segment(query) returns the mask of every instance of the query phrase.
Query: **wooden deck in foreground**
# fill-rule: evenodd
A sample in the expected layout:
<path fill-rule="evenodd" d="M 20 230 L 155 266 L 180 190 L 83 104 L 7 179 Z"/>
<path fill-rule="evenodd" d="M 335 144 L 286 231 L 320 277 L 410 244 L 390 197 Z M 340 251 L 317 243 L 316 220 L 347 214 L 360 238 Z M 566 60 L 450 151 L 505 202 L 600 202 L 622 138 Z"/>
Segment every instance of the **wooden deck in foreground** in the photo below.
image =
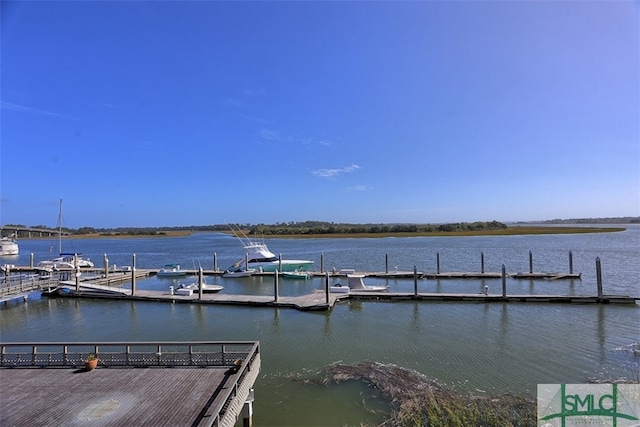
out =
<path fill-rule="evenodd" d="M 54 426 L 89 425 L 93 426 L 122 425 L 149 426 L 169 425 L 182 426 L 218 426 L 233 427 L 238 419 L 260 370 L 260 355 L 257 350 L 238 371 L 231 366 L 222 364 L 200 364 L 188 366 L 170 364 L 150 366 L 114 366 L 102 361 L 102 353 L 97 353 L 101 361 L 96 370 L 88 371 L 78 366 L 49 366 L 40 362 L 31 367 L 27 366 L 8 367 L 12 364 L 3 362 L 0 371 L 2 390 L 0 394 L 0 426 L 28 426 L 41 425 Z M 3 343 L 3 360 L 7 349 Z"/>

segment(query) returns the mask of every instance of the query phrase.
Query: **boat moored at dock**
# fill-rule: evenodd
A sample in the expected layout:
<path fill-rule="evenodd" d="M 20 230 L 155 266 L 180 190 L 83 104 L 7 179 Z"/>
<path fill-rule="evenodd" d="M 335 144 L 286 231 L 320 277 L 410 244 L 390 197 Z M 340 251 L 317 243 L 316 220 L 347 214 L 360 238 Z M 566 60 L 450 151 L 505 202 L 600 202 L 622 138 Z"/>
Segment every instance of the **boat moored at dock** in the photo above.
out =
<path fill-rule="evenodd" d="M 19 246 L 16 240 L 12 238 L 4 236 L 0 240 L 0 256 L 10 256 L 19 254 Z"/>
<path fill-rule="evenodd" d="M 187 271 L 181 268 L 179 264 L 166 264 L 163 268 L 158 271 L 157 276 L 160 277 L 174 277 L 183 276 L 187 275 Z"/>
<path fill-rule="evenodd" d="M 249 239 L 240 229 L 231 229 L 235 237 L 243 243 L 245 254 L 245 259 L 239 261 L 234 264 L 233 269 L 237 269 L 244 260 L 245 266 L 245 270 L 255 270 L 259 272 L 292 272 L 296 270 L 300 272 L 308 270 L 313 266 L 314 262 L 309 260 L 284 259 L 275 255 L 267 246 L 264 242 Z"/>

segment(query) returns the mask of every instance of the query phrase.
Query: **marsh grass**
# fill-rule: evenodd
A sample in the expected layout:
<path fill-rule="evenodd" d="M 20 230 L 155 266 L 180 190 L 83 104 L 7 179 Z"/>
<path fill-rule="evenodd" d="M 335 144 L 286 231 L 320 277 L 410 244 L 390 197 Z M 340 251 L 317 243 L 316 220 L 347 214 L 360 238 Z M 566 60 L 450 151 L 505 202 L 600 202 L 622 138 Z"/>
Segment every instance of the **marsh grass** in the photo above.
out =
<path fill-rule="evenodd" d="M 391 402 L 393 409 L 389 419 L 381 426 L 423 427 L 514 426 L 536 426 L 536 406 L 534 401 L 520 396 L 509 395 L 493 396 L 476 396 L 457 393 L 415 371 L 392 365 L 373 362 L 362 362 L 350 365 L 340 364 L 332 364 L 322 370 L 315 381 L 321 384 L 339 383 L 347 381 L 364 381 L 374 388 L 385 398 Z"/>
<path fill-rule="evenodd" d="M 559 226 L 528 226 L 510 226 L 505 229 L 463 231 L 404 232 L 358 233 L 336 233 L 314 234 L 277 234 L 261 236 L 260 238 L 295 238 L 299 239 L 320 238 L 376 238 L 399 237 L 443 237 L 486 236 L 528 235 L 551 234 L 571 234 L 594 233 L 625 231 L 625 227 L 581 227 Z M 200 230 L 165 230 L 146 229 L 133 232 L 118 232 L 114 231 L 88 234 L 73 234 L 64 237 L 72 239 L 95 238 L 128 238 L 151 237 L 161 238 L 166 237 L 179 237 L 191 235 L 195 232 L 204 232 Z M 34 237 L 34 239 L 50 239 L 50 237 Z M 223 232 L 230 235 L 230 232 Z M 223 231 L 214 231 L 218 233 Z"/>
<path fill-rule="evenodd" d="M 559 227 L 537 226 L 512 226 L 505 229 L 493 230 L 457 231 L 410 232 L 388 233 L 343 233 L 275 235 L 263 236 L 267 238 L 375 238 L 398 237 L 454 237 L 477 236 L 498 236 L 521 235 L 565 234 L 577 234 L 592 233 L 615 232 L 624 231 L 625 227 Z"/>

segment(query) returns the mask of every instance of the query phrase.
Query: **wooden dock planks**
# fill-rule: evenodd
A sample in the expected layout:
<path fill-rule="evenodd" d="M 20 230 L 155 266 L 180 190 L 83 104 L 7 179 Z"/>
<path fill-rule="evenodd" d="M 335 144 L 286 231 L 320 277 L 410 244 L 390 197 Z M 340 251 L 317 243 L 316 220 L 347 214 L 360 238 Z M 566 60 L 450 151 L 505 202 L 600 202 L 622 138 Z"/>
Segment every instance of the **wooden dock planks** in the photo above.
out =
<path fill-rule="evenodd" d="M 160 368 L 101 368 L 91 371 L 78 370 L 71 368 L 29 368 L 25 369 L 9 368 L 0 370 L 0 376 L 3 388 L 0 398 L 0 405 L 3 409 L 0 418 L 0 425 L 14 426 L 90 424 L 94 426 L 113 425 L 195 425 L 199 413 L 209 403 L 219 384 L 223 386 L 227 379 L 226 368 L 179 368 L 175 367 L 170 369 Z"/>
<path fill-rule="evenodd" d="M 260 371 L 261 362 L 258 342 L 231 341 L 227 342 L 180 341 L 176 342 L 28 343 L 3 343 L 0 361 L 0 382 L 2 389 L 0 396 L 0 426 L 62 425 L 90 425 L 95 426 L 118 425 L 153 426 L 162 425 L 179 425 L 233 427 L 247 402 Z M 84 360 L 91 349 L 100 359 L 98 367 L 89 371 L 84 368 Z"/>

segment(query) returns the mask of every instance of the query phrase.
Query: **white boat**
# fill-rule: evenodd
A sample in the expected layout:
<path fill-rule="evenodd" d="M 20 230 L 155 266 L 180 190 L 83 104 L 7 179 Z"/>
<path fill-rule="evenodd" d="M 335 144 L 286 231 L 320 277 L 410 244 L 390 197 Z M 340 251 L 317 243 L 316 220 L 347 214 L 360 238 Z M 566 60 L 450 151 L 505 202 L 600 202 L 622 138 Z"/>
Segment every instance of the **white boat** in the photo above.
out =
<path fill-rule="evenodd" d="M 38 266 L 42 268 L 51 269 L 72 269 L 76 267 L 76 257 L 77 259 L 77 267 L 82 268 L 91 268 L 95 265 L 88 259 L 82 258 L 82 254 L 61 253 L 59 257 L 49 260 L 39 262 Z"/>
<path fill-rule="evenodd" d="M 348 286 L 350 291 L 361 292 L 379 292 L 388 290 L 389 286 L 387 285 L 365 285 L 363 279 L 366 276 L 359 274 L 347 274 L 348 282 Z"/>
<path fill-rule="evenodd" d="M 343 285 L 339 283 L 330 287 L 330 292 L 333 293 L 349 293 L 349 287 L 347 286 L 343 286 Z"/>
<path fill-rule="evenodd" d="M 204 279 L 204 275 L 202 271 L 202 266 L 198 273 L 198 282 L 187 285 L 180 284 L 177 289 L 189 289 L 196 293 L 199 292 L 201 287 L 203 293 L 210 293 L 210 294 L 219 292 L 224 289 L 224 286 L 216 285 L 211 285 L 207 283 Z"/>
<path fill-rule="evenodd" d="M 222 277 L 227 278 L 236 278 L 249 277 L 255 273 L 255 269 L 251 269 L 237 268 L 238 269 L 228 268 L 222 275 Z"/>
<path fill-rule="evenodd" d="M 185 276 L 187 273 L 187 271 L 181 268 L 179 264 L 166 264 L 163 268 L 158 271 L 157 276 L 162 277 L 168 277 Z"/>
<path fill-rule="evenodd" d="M 275 254 L 270 251 L 264 242 L 255 241 L 250 239 L 239 229 L 237 231 L 232 228 L 232 232 L 243 244 L 245 251 L 245 260 L 246 270 L 254 269 L 260 272 L 269 272 L 278 271 L 282 272 L 301 271 L 305 271 L 312 267 L 314 262 L 309 260 L 291 260 L 278 258 Z"/>
<path fill-rule="evenodd" d="M 204 293 L 216 293 L 221 291 L 225 287 L 218 285 L 208 284 L 205 282 L 203 282 L 202 287 Z M 191 289 L 195 293 L 199 292 L 199 283 L 192 283 L 187 285 L 182 284 L 178 286 L 178 289 Z"/>
<path fill-rule="evenodd" d="M 223 272 L 222 277 L 229 278 L 234 278 L 249 277 L 257 271 L 254 269 L 248 269 L 243 266 L 243 264 L 246 264 L 246 260 L 240 260 L 235 263 Z"/>
<path fill-rule="evenodd" d="M 58 248 L 59 256 L 56 258 L 39 262 L 38 266 L 43 268 L 60 269 L 75 268 L 76 266 L 80 268 L 94 268 L 94 263 L 88 258 L 83 258 L 81 253 L 62 253 L 62 199 L 59 200 L 59 213 L 57 226 L 59 231 L 58 236 L 58 242 L 59 240 Z"/>
<path fill-rule="evenodd" d="M 15 239 L 8 237 L 2 237 L 0 240 L 0 256 L 18 255 L 19 251 L 19 247 L 17 242 Z"/>

